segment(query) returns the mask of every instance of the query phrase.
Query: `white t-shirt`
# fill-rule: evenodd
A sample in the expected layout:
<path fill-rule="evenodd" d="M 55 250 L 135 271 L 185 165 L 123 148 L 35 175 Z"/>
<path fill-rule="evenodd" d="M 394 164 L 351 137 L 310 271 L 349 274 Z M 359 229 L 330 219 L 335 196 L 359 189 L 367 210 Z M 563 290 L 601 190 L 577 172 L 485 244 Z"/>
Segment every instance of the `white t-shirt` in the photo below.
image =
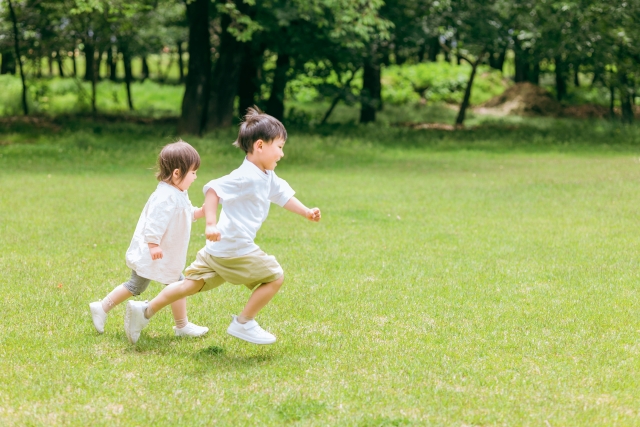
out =
<path fill-rule="evenodd" d="M 264 172 L 246 158 L 241 166 L 229 174 L 206 184 L 203 189 L 205 196 L 209 189 L 213 189 L 219 196 L 222 209 L 217 225 L 221 235 L 221 240 L 216 242 L 206 241 L 205 252 L 218 257 L 233 257 L 245 255 L 259 248 L 254 242 L 256 235 L 262 224 L 266 220 L 271 202 L 283 207 L 293 197 L 295 193 L 288 183 L 269 170 Z"/>
<path fill-rule="evenodd" d="M 195 219 L 194 214 L 197 208 L 192 205 L 186 191 L 182 191 L 164 182 L 160 182 L 156 189 L 147 202 L 138 221 L 132 240 L 126 254 L 126 262 L 128 267 L 136 271 L 139 276 L 165 284 L 169 284 L 178 280 L 185 265 L 192 223 Z M 159 245 L 163 252 L 163 259 L 152 260 L 147 243 L 154 243 Z"/>

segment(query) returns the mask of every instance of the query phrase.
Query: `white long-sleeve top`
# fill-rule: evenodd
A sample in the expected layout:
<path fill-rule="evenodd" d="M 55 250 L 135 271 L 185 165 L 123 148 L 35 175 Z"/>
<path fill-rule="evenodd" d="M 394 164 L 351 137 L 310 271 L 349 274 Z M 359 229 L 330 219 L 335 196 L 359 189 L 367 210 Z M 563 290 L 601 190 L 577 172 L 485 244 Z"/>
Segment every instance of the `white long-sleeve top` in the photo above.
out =
<path fill-rule="evenodd" d="M 138 222 L 131 242 L 126 254 L 126 262 L 128 267 L 136 271 L 139 276 L 165 284 L 169 284 L 178 280 L 185 265 L 192 223 L 195 219 L 196 208 L 192 205 L 186 191 L 182 191 L 164 182 L 160 182 L 148 200 L 142 212 Z M 158 244 L 163 252 L 163 258 L 155 260 L 151 258 L 148 243 Z"/>

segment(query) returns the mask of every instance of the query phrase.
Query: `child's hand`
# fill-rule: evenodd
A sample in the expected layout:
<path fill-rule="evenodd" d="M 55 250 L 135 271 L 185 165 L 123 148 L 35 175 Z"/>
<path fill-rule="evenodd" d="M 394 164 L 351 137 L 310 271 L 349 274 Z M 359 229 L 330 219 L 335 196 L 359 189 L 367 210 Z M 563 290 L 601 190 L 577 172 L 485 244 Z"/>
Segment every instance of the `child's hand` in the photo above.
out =
<path fill-rule="evenodd" d="M 163 253 L 161 248 L 157 245 L 149 244 L 149 249 L 152 260 L 156 260 L 164 258 L 163 257 Z"/>
<path fill-rule="evenodd" d="M 319 209 L 320 208 L 315 207 L 314 208 L 308 209 L 305 214 L 306 218 L 310 220 L 315 222 L 319 222 L 321 218 L 321 213 Z"/>
<path fill-rule="evenodd" d="M 214 242 L 216 241 L 220 241 L 221 237 L 220 231 L 219 231 L 215 225 L 208 225 L 210 226 L 206 226 L 205 233 L 206 239 Z"/>

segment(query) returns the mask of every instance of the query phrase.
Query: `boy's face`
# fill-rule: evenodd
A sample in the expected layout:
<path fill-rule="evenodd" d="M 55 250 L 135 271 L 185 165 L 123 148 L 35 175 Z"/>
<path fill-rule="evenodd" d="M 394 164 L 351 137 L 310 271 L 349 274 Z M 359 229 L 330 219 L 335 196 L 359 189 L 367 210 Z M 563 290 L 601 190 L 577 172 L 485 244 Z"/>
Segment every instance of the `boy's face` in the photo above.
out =
<path fill-rule="evenodd" d="M 280 137 L 268 143 L 261 140 L 257 141 L 257 147 L 258 160 L 263 170 L 275 170 L 277 163 L 284 155 L 283 148 L 286 141 Z"/>

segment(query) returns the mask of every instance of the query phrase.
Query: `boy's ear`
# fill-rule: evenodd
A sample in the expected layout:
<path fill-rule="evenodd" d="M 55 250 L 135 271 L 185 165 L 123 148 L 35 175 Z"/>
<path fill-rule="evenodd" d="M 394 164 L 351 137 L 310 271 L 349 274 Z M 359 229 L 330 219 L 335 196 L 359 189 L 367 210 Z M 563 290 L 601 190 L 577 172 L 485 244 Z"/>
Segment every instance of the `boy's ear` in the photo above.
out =
<path fill-rule="evenodd" d="M 254 145 L 254 149 L 262 149 L 264 144 L 263 140 L 261 139 L 259 139 L 255 141 Z"/>
<path fill-rule="evenodd" d="M 177 169 L 178 168 L 174 169 L 172 173 L 172 177 L 177 178 L 175 179 L 180 179 L 181 176 L 180 171 L 181 170 Z"/>

